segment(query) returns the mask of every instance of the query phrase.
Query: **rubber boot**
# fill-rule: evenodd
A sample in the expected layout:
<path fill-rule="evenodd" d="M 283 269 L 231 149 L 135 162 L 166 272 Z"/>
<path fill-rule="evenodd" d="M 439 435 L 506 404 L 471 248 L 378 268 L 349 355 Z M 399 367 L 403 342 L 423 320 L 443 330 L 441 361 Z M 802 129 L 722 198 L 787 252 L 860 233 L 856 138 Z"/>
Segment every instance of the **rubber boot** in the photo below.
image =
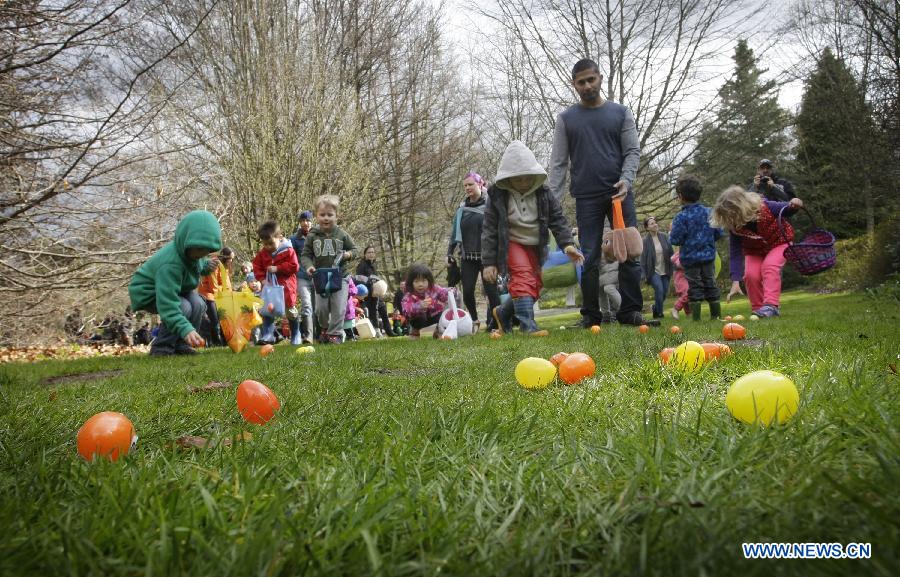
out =
<path fill-rule="evenodd" d="M 550 335 L 548 331 L 539 329 L 534 319 L 534 306 L 535 298 L 528 296 L 513 298 L 515 314 L 519 321 L 521 330 L 530 336 L 545 336 Z"/>
<path fill-rule="evenodd" d="M 300 319 L 298 318 L 288 320 L 290 324 L 291 340 L 291 344 L 295 346 L 301 345 L 303 341 L 301 332 L 300 327 Z"/>
<path fill-rule="evenodd" d="M 259 344 L 275 344 L 275 319 L 271 317 L 265 317 L 264 315 L 259 340 Z"/>
<path fill-rule="evenodd" d="M 720 301 L 709 301 L 709 305 L 711 317 L 712 320 L 717 320 L 721 318 L 721 306 Z"/>
<path fill-rule="evenodd" d="M 308 344 L 312 344 L 314 340 L 314 332 L 313 321 L 312 316 L 301 316 L 302 336 L 302 341 Z"/>
<path fill-rule="evenodd" d="M 692 319 L 695 321 L 701 321 L 701 301 L 691 301 L 690 304 Z"/>

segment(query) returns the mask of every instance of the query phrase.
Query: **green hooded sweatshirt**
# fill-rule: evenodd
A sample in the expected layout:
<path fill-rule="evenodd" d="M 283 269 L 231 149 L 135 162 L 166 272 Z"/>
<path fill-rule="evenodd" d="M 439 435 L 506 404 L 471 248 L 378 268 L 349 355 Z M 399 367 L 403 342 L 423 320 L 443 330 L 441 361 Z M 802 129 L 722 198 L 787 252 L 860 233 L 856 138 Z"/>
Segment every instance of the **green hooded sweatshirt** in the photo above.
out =
<path fill-rule="evenodd" d="M 222 248 L 221 229 L 216 217 L 207 211 L 192 211 L 183 217 L 176 227 L 174 239 L 149 258 L 135 273 L 129 286 L 132 311 L 145 310 L 158 313 L 163 323 L 173 332 L 184 338 L 195 329 L 181 311 L 180 297 L 189 293 L 197 288 L 202 273 L 209 259 L 189 259 L 186 254 L 187 250 L 194 247 L 217 251 Z"/>

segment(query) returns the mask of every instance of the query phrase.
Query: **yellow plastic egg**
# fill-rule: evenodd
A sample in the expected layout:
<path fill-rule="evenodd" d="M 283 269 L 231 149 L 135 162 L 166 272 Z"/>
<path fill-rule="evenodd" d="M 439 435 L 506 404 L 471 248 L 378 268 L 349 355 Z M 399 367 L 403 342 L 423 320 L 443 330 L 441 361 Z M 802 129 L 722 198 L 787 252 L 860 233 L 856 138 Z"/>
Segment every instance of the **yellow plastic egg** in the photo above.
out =
<path fill-rule="evenodd" d="M 671 357 L 670 366 L 682 372 L 691 374 L 698 372 L 702 369 L 706 355 L 703 346 L 694 341 L 688 341 L 676 347 Z"/>
<path fill-rule="evenodd" d="M 799 393 L 793 381 L 783 374 L 769 370 L 760 370 L 748 374 L 736 380 L 730 387 L 726 396 L 726 406 L 735 418 L 745 423 L 753 423 L 758 422 L 765 426 L 773 422 L 783 423 L 790 419 L 796 411 L 799 403 Z"/>
<path fill-rule="evenodd" d="M 524 359 L 517 364 L 515 371 L 515 376 L 520 385 L 527 389 L 542 389 L 547 387 L 552 383 L 556 376 L 557 369 L 555 365 L 546 359 L 533 357 L 529 357 Z"/>

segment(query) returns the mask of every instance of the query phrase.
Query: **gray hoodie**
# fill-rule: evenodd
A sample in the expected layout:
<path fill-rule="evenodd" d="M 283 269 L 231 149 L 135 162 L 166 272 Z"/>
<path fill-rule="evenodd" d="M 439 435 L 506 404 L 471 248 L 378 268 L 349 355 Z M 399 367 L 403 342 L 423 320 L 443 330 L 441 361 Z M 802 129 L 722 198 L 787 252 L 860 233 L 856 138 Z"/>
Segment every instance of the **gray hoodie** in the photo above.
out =
<path fill-rule="evenodd" d="M 498 187 L 507 191 L 509 195 L 507 207 L 509 231 L 509 239 L 524 246 L 537 246 L 540 240 L 537 199 L 535 193 L 547 180 L 547 173 L 537 161 L 531 150 L 522 141 L 516 140 L 508 145 L 502 157 L 495 181 Z M 509 179 L 514 176 L 536 176 L 531 187 L 526 192 L 520 192 L 513 187 Z"/>
<path fill-rule="evenodd" d="M 547 174 L 537 162 L 530 150 L 520 141 L 514 141 L 507 147 L 500 164 L 495 184 L 489 191 L 482 232 L 482 261 L 485 266 L 496 266 L 504 273 L 507 269 L 508 242 L 514 239 L 512 218 L 518 219 L 519 234 L 534 227 L 537 242 L 526 243 L 540 248 L 540 262 L 545 260 L 551 231 L 561 249 L 574 244 L 571 230 L 558 202 L 550 193 L 545 184 Z M 531 190 L 525 194 L 519 194 L 510 190 L 509 177 L 535 174 L 537 178 Z M 534 218 L 526 221 L 527 214 L 534 209 Z M 518 201 L 512 198 L 518 194 Z"/>

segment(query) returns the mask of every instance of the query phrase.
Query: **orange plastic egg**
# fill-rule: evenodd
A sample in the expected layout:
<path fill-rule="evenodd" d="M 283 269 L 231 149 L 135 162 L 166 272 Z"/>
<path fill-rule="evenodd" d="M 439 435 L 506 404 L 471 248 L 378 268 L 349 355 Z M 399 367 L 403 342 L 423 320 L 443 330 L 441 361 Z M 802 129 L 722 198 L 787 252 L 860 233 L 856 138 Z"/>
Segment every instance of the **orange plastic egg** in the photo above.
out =
<path fill-rule="evenodd" d="M 261 356 L 265 357 L 274 352 L 274 346 L 271 344 L 267 344 L 265 345 L 264 345 L 260 348 L 259 353 Z"/>
<path fill-rule="evenodd" d="M 601 331 L 601 327 L 598 325 L 592 325 L 590 329 L 593 334 L 599 334 Z"/>
<path fill-rule="evenodd" d="M 568 353 L 562 352 L 558 352 L 549 359 L 551 363 L 558 367 L 565 359 L 569 356 Z"/>
<path fill-rule="evenodd" d="M 491 332 L 490 337 L 493 340 L 500 339 L 504 335 L 500 332 L 495 330 Z"/>
<path fill-rule="evenodd" d="M 727 340 L 737 340 L 744 339 L 746 335 L 746 328 L 737 323 L 729 323 L 724 325 L 722 331 L 723 337 Z"/>
<path fill-rule="evenodd" d="M 595 362 L 589 355 L 579 352 L 571 354 L 559 364 L 559 377 L 567 384 L 575 384 L 595 374 L 596 367 Z"/>
<path fill-rule="evenodd" d="M 710 361 L 719 358 L 722 352 L 721 347 L 719 343 L 701 343 L 705 353 L 705 357 L 706 361 Z"/>
<path fill-rule="evenodd" d="M 668 364 L 675 349 L 671 346 L 660 351 L 659 355 L 660 361 L 664 364 Z"/>
<path fill-rule="evenodd" d="M 724 318 L 725 321 L 732 321 L 732 316 L 730 315 L 726 315 Z"/>
<path fill-rule="evenodd" d="M 682 330 L 677 326 L 674 326 L 670 327 L 670 333 L 673 334 L 678 334 L 682 332 Z"/>
<path fill-rule="evenodd" d="M 645 334 L 649 332 L 650 331 L 650 327 L 648 325 L 644 324 L 645 325 L 641 325 L 638 327 L 638 331 L 643 334 Z"/>
<path fill-rule="evenodd" d="M 237 407 L 244 419 L 251 423 L 262 425 L 269 421 L 280 407 L 279 400 L 273 391 L 260 382 L 252 380 L 245 380 L 237 387 Z"/>
<path fill-rule="evenodd" d="M 92 416 L 82 425 L 77 434 L 77 449 L 80 456 L 89 461 L 93 460 L 94 456 L 98 455 L 113 461 L 117 461 L 119 457 L 127 454 L 137 439 L 133 425 L 125 415 L 117 412 L 101 412 Z"/>

